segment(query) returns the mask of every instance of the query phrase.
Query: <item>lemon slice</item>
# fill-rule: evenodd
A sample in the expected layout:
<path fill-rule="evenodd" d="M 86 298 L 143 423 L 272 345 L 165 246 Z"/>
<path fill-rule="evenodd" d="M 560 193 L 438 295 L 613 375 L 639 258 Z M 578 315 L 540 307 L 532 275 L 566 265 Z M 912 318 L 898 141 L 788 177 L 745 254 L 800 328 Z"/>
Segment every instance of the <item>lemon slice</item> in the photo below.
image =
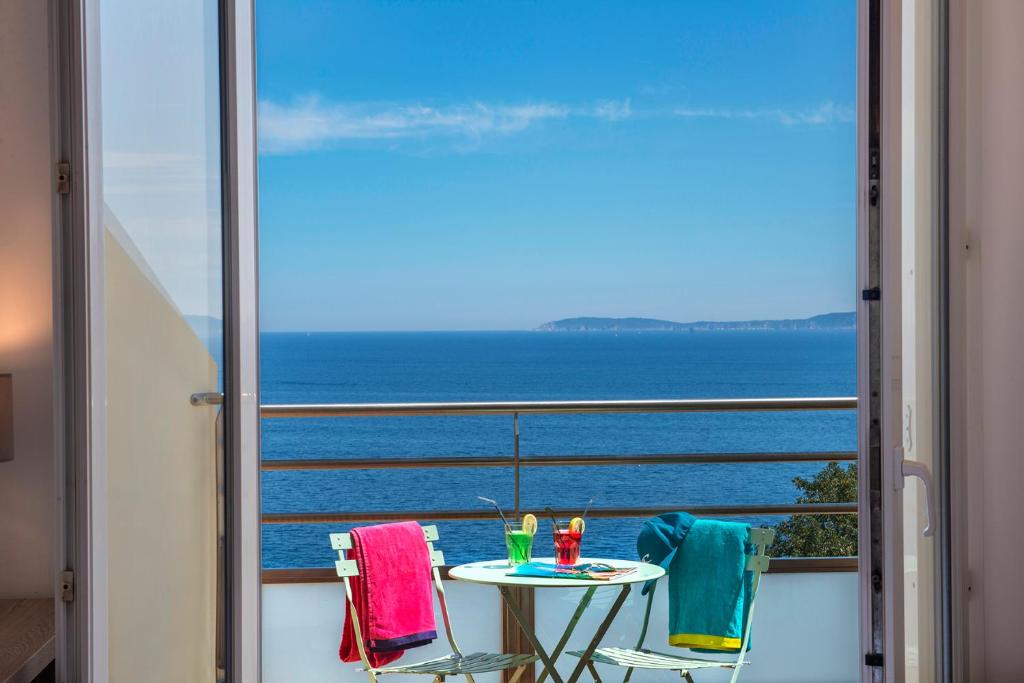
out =
<path fill-rule="evenodd" d="M 522 516 L 522 530 L 526 533 L 532 536 L 536 533 L 538 524 L 537 519 L 533 514 L 528 513 Z"/>
<path fill-rule="evenodd" d="M 569 529 L 571 533 L 578 534 L 583 534 L 585 527 L 585 522 L 583 518 L 579 517 L 575 517 L 570 521 L 569 525 Z"/>

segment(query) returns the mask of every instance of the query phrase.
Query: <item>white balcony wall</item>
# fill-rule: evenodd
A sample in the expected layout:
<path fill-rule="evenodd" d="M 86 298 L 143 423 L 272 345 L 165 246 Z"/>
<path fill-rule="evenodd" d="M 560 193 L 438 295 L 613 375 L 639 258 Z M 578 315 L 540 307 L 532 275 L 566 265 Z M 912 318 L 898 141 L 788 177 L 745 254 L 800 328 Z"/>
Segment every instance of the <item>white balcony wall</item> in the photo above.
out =
<path fill-rule="evenodd" d="M 755 615 L 751 665 L 741 674 L 743 682 L 832 683 L 857 681 L 859 670 L 857 574 L 846 573 L 770 574 L 764 577 Z M 340 663 L 338 655 L 344 604 L 343 588 L 338 583 L 265 585 L 263 591 L 263 683 L 365 683 L 367 677 L 355 665 Z M 445 584 L 457 638 L 463 651 L 500 651 L 500 596 L 494 588 L 450 581 Z M 536 618 L 542 643 L 555 645 L 582 592 L 578 590 L 550 589 L 538 592 Z M 633 592 L 603 643 L 624 646 L 635 645 L 645 606 L 637 590 Z M 601 588 L 569 644 L 573 648 L 584 648 L 613 600 L 616 589 Z M 647 644 L 654 649 L 672 651 L 667 645 L 667 604 L 664 592 L 657 597 Z M 408 652 L 409 661 L 445 654 L 448 646 L 442 637 L 429 647 Z M 658 672 L 636 676 L 637 681 L 679 680 L 673 673 Z M 728 680 L 728 675 L 702 671 L 697 680 L 701 683 Z M 557 668 L 567 677 L 577 660 L 566 657 Z M 387 680 L 424 682 L 423 677 L 391 676 Z M 479 676 L 479 683 L 496 683 L 497 676 Z M 607 681 L 621 680 L 621 672 L 608 672 Z M 590 683 L 588 674 L 580 680 Z"/>
<path fill-rule="evenodd" d="M 345 604 L 343 585 L 338 583 L 264 585 L 262 607 L 263 683 L 366 683 L 367 676 L 356 668 L 361 665 L 341 662 L 338 656 Z M 464 653 L 483 651 L 501 652 L 501 624 L 500 597 L 494 588 L 447 581 L 445 585 L 447 601 L 457 642 Z M 451 651 L 445 638 L 439 612 L 435 609 L 439 638 L 429 646 L 413 650 L 406 654 L 406 662 L 446 655 Z M 388 676 L 392 683 L 408 680 L 427 681 L 424 676 Z M 475 676 L 478 683 L 498 683 L 497 675 Z"/>
<path fill-rule="evenodd" d="M 110 681 L 210 681 L 215 679 L 216 553 L 216 452 L 215 411 L 190 405 L 189 396 L 196 391 L 215 391 L 218 372 L 212 356 L 171 301 L 116 220 L 108 212 L 105 245 L 105 276 L 107 368 L 107 464 L 109 624 Z"/>
<path fill-rule="evenodd" d="M 842 573 L 769 574 L 763 578 L 755 609 L 750 666 L 740 675 L 743 682 L 836 683 L 857 680 L 860 668 L 858 662 L 858 584 L 856 572 Z M 550 590 L 538 592 L 536 617 L 539 637 L 543 643 L 556 643 L 582 591 Z M 619 615 L 601 643 L 606 646 L 635 647 L 640 630 L 646 599 L 637 587 L 629 596 Z M 619 591 L 614 588 L 601 588 L 595 595 L 590 608 L 581 621 L 569 644 L 572 649 L 584 649 Z M 663 581 L 657 591 L 645 648 L 667 652 L 686 652 L 667 645 L 668 619 L 667 585 Z M 701 683 L 728 682 L 731 672 L 703 671 L 694 677 Z M 654 672 L 640 675 L 637 681 L 675 680 L 672 674 Z M 557 666 L 564 678 L 569 676 L 577 660 L 567 657 Z M 600 665 L 599 670 L 610 681 L 616 681 L 616 669 L 621 674 L 623 670 Z"/>

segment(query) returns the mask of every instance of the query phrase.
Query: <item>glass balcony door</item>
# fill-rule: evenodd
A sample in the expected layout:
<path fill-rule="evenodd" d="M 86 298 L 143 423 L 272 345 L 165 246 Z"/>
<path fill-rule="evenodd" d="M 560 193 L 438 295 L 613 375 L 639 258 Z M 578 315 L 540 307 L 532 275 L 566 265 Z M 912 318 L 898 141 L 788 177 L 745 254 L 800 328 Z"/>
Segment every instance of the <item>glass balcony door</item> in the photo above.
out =
<path fill-rule="evenodd" d="M 60 221 L 61 307 L 67 484 L 63 528 L 69 574 L 63 578 L 68 609 L 58 642 L 58 669 L 62 680 L 94 682 L 257 680 L 259 575 L 258 428 L 255 214 L 255 147 L 251 2 L 228 0 L 183 0 L 172 3 L 131 0 L 76 0 L 58 11 L 62 118 L 58 145 L 67 163 Z"/>
<path fill-rule="evenodd" d="M 218 647 L 218 624 L 223 622 L 223 471 L 219 407 L 191 405 L 190 396 L 223 393 L 224 292 L 219 7 L 215 0 L 189 0 L 173 3 L 103 0 L 98 4 L 102 137 L 103 330 L 105 339 L 108 665 L 110 681 L 216 681 L 223 666 L 222 648 Z"/>
<path fill-rule="evenodd" d="M 945 208 L 945 74 L 943 64 L 946 3 L 915 0 L 889 4 L 870 0 L 862 3 L 865 105 L 862 111 L 862 222 L 862 312 L 861 358 L 865 360 L 860 387 L 862 412 L 861 455 L 865 474 L 861 486 L 861 553 L 863 681 L 948 681 L 951 674 L 950 602 L 949 469 L 947 239 Z"/>

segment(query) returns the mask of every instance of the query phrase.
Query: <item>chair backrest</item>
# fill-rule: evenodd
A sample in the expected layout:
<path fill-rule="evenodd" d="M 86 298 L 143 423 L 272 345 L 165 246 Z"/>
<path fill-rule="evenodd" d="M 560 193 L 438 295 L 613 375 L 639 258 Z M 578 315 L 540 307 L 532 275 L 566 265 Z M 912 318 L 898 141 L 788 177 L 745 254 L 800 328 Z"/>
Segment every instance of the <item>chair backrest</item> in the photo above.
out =
<path fill-rule="evenodd" d="M 755 577 L 768 569 L 770 559 L 766 553 L 768 548 L 774 541 L 776 533 L 774 529 L 770 528 L 758 528 L 752 527 L 749 531 L 749 541 L 755 548 L 755 553 L 750 556 L 747 563 L 747 570 L 755 572 Z"/>
<path fill-rule="evenodd" d="M 761 574 L 768 569 L 770 559 L 767 553 L 767 549 L 774 541 L 777 532 L 771 528 L 750 527 L 748 535 L 748 541 L 754 548 L 754 552 L 748 557 L 746 568 L 753 573 L 752 580 L 752 594 L 745 622 L 745 627 L 737 662 L 734 672 L 733 682 L 738 673 L 749 641 L 754 604 L 757 594 Z M 641 649 L 645 640 L 649 624 L 655 591 L 653 587 L 649 593 L 641 632 L 636 648 Z"/>
<path fill-rule="evenodd" d="M 744 631 L 732 677 L 730 683 L 735 683 L 738 677 L 740 669 L 745 663 L 744 659 L 750 639 L 755 602 L 758 594 L 760 577 L 768 568 L 770 560 L 766 553 L 768 547 L 774 542 L 776 531 L 771 528 L 760 528 L 752 527 L 749 531 L 749 541 L 754 547 L 754 553 L 747 559 L 747 570 L 753 572 L 751 587 L 752 593 L 746 616 Z"/>
<path fill-rule="evenodd" d="M 351 533 L 330 533 L 331 547 L 338 552 L 339 559 L 335 561 L 336 572 L 339 577 L 350 577 L 358 575 L 358 567 L 356 561 L 348 558 L 346 552 L 352 548 Z M 442 552 L 434 548 L 433 542 L 438 540 L 438 531 L 436 525 L 421 526 L 430 555 L 432 567 L 437 568 L 444 565 L 444 557 Z"/>
<path fill-rule="evenodd" d="M 352 547 L 351 533 L 330 533 L 331 547 L 338 552 L 338 558 L 335 562 L 336 573 L 343 581 L 350 615 L 361 660 L 366 670 L 373 670 L 365 650 L 364 639 L 354 601 L 350 578 L 359 575 L 357 562 L 347 557 L 347 553 Z M 439 537 L 436 525 L 421 526 L 430 556 L 434 583 L 447 637 L 454 653 L 461 654 L 453 633 L 446 603 L 445 594 L 438 568 L 444 566 L 445 562 L 443 553 L 432 545 Z"/>

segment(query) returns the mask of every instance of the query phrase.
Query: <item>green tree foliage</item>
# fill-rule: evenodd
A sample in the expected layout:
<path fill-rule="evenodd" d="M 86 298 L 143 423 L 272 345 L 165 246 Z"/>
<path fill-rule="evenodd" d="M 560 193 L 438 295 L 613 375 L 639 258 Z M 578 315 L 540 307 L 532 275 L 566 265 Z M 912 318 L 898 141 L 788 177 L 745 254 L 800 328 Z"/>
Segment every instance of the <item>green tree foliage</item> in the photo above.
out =
<path fill-rule="evenodd" d="M 770 551 L 771 555 L 778 557 L 822 557 L 855 556 L 857 552 L 857 516 L 850 514 L 835 515 L 800 515 L 792 517 L 776 526 L 777 537 Z M 856 502 L 858 477 L 856 464 L 844 467 L 836 463 L 830 463 L 812 478 L 795 477 L 793 481 L 801 493 L 797 498 L 796 503 Z"/>

